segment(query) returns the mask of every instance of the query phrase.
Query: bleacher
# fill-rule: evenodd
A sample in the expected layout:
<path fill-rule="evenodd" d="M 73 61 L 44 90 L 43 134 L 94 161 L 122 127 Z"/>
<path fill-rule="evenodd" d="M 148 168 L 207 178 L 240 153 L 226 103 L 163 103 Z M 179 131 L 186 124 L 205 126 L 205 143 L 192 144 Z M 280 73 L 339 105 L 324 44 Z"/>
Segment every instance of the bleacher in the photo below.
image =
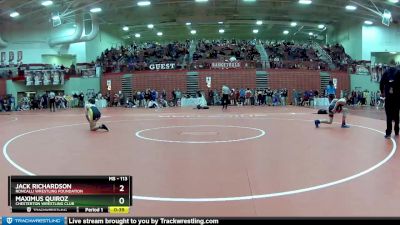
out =
<path fill-rule="evenodd" d="M 127 46 L 123 46 L 107 49 L 100 55 L 96 61 L 96 65 L 102 67 L 104 72 L 108 73 L 113 72 L 128 72 L 150 70 L 172 70 L 230 69 L 238 68 L 245 69 L 263 69 L 267 68 L 282 69 L 286 69 L 329 70 L 337 70 L 347 71 L 348 65 L 352 61 L 340 45 L 326 46 L 321 46 L 315 47 L 314 43 L 276 42 L 269 41 L 239 40 L 231 39 L 233 40 L 207 40 L 176 42 L 161 44 L 153 42 L 147 43 L 133 43 Z M 256 45 L 258 41 L 265 50 L 269 60 L 261 60 L 260 53 Z M 192 49 L 194 55 L 189 55 L 189 49 Z"/>

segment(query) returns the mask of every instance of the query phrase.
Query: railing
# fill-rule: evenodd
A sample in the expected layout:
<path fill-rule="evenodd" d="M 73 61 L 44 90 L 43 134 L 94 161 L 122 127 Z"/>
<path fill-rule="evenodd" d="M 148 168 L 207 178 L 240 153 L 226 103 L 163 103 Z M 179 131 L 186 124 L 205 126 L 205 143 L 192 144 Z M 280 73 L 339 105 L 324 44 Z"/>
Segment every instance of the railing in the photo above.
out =
<path fill-rule="evenodd" d="M 335 66 L 331 57 L 319 44 L 314 42 L 312 45 L 314 49 L 315 50 L 319 53 L 318 56 L 318 57 L 327 62 L 329 66 L 330 66 L 332 70 L 333 68 L 334 70 Z"/>
<path fill-rule="evenodd" d="M 286 60 L 288 61 L 276 62 L 271 62 L 271 68 L 276 68 L 295 69 L 299 69 L 318 70 L 329 70 L 328 64 L 324 62 L 320 61 L 311 61 L 293 60 Z M 279 65 L 274 65 L 277 64 Z"/>
<path fill-rule="evenodd" d="M 13 76 L 18 74 L 18 70 L 17 67 L 2 67 L 4 68 L 0 68 L 0 78 L 4 77 L 8 77 L 11 75 L 9 74 L 11 70 L 12 77 Z"/>

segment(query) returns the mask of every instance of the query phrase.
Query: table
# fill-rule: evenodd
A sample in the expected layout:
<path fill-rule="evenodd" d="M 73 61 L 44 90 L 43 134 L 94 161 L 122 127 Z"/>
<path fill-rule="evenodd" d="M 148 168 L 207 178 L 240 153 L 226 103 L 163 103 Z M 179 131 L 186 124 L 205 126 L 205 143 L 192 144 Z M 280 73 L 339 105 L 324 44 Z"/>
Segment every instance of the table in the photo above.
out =
<path fill-rule="evenodd" d="M 95 102 L 96 107 L 100 108 L 104 108 L 107 107 L 107 101 L 105 99 L 101 99 L 101 100 L 96 99 L 96 104 Z"/>
<path fill-rule="evenodd" d="M 316 106 L 329 106 L 329 99 L 327 98 L 314 98 L 313 105 Z"/>
<path fill-rule="evenodd" d="M 199 97 L 197 98 L 181 98 L 181 107 L 197 107 L 197 105 L 206 106 L 207 106 L 207 103 L 204 97 Z"/>

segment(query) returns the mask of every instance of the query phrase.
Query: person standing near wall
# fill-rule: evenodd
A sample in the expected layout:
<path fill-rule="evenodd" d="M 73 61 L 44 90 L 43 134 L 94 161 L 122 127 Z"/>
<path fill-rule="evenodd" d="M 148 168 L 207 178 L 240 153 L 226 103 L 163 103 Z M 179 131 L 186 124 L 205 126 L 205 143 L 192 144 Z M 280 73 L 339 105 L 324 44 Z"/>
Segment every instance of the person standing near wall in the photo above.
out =
<path fill-rule="evenodd" d="M 330 103 L 335 97 L 336 93 L 336 87 L 335 89 L 332 79 L 330 82 L 329 80 L 329 84 L 326 89 L 326 94 L 328 97 Z"/>
<path fill-rule="evenodd" d="M 229 102 L 229 96 L 231 92 L 230 88 L 228 86 L 224 85 L 222 87 L 222 100 L 221 102 L 223 107 L 221 108 L 223 109 L 227 109 Z"/>
<path fill-rule="evenodd" d="M 54 98 L 56 97 L 54 92 L 52 90 L 49 94 L 49 100 L 50 110 L 51 112 L 55 112 L 55 107 L 56 109 L 55 102 L 56 99 Z"/>
<path fill-rule="evenodd" d="M 394 67 L 390 67 L 390 68 L 386 70 L 382 76 L 380 83 L 380 89 L 381 95 L 385 100 L 385 109 L 387 120 L 387 126 L 385 138 L 389 139 L 391 137 L 392 129 L 392 122 L 395 121 L 394 130 L 397 137 L 399 134 L 399 116 L 400 102 L 399 104 L 400 96 L 400 71 Z"/>

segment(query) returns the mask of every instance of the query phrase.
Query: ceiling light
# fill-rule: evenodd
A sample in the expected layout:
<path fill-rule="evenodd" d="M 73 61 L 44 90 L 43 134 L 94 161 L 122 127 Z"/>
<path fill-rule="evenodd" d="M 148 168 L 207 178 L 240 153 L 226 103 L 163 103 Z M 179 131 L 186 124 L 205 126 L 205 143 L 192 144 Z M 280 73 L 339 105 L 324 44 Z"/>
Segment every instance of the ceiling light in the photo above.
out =
<path fill-rule="evenodd" d="M 293 27 L 297 26 L 297 23 L 295 22 L 291 22 L 290 26 L 291 25 Z"/>
<path fill-rule="evenodd" d="M 208 2 L 208 0 L 195 0 L 195 2 Z"/>
<path fill-rule="evenodd" d="M 191 22 L 187 22 L 186 25 L 189 26 L 191 25 Z"/>
<path fill-rule="evenodd" d="M 321 29 L 325 28 L 325 25 L 321 24 L 317 26 L 319 27 L 317 28 Z"/>
<path fill-rule="evenodd" d="M 258 29 L 254 29 L 253 32 L 254 33 L 256 34 L 260 31 Z"/>
<path fill-rule="evenodd" d="M 311 36 L 314 35 L 313 32 L 309 32 L 310 37 Z"/>
<path fill-rule="evenodd" d="M 389 0 L 389 2 L 394 3 L 398 3 L 400 1 L 398 0 Z"/>
<path fill-rule="evenodd" d="M 44 6 L 49 6 L 53 4 L 53 1 L 44 1 L 40 4 Z"/>
<path fill-rule="evenodd" d="M 224 33 L 226 31 L 223 29 L 219 29 L 219 33 Z"/>
<path fill-rule="evenodd" d="M 397 54 L 397 52 L 390 52 L 390 54 Z"/>
<path fill-rule="evenodd" d="M 218 24 L 222 24 L 225 23 L 221 21 L 219 22 L 218 23 Z"/>
<path fill-rule="evenodd" d="M 263 23 L 263 21 L 259 20 L 255 23 L 258 25 L 262 25 Z"/>
<path fill-rule="evenodd" d="M 137 2 L 137 5 L 140 6 L 147 6 L 151 5 L 151 2 L 149 1 L 141 1 Z"/>
<path fill-rule="evenodd" d="M 245 2 L 255 2 L 257 0 L 242 0 Z"/>
<path fill-rule="evenodd" d="M 383 17 L 387 19 L 390 19 L 392 16 L 391 12 L 387 11 L 386 10 L 383 14 Z"/>
<path fill-rule="evenodd" d="M 135 36 L 136 38 L 140 38 L 142 36 L 138 33 L 136 33 Z"/>
<path fill-rule="evenodd" d="M 129 31 L 129 27 L 125 26 L 122 28 L 124 31 Z"/>
<path fill-rule="evenodd" d="M 345 7 L 346 9 L 347 10 L 353 11 L 357 9 L 357 7 L 353 5 L 348 5 Z"/>
<path fill-rule="evenodd" d="M 97 7 L 98 8 L 94 8 L 90 9 L 90 12 L 95 13 L 101 12 L 103 10 L 101 8 Z"/>
<path fill-rule="evenodd" d="M 312 1 L 310 0 L 299 0 L 299 2 L 297 3 L 303 4 L 307 4 L 307 5 L 312 3 Z"/>
<path fill-rule="evenodd" d="M 60 18 L 60 16 L 58 15 L 54 15 L 56 16 L 52 16 L 52 20 L 59 20 Z"/>
<path fill-rule="evenodd" d="M 196 34 L 198 32 L 195 30 L 191 30 L 190 33 L 192 34 Z"/>
<path fill-rule="evenodd" d="M 158 36 L 162 36 L 164 34 L 161 32 L 157 32 L 157 34 Z"/>
<path fill-rule="evenodd" d="M 364 24 L 368 25 L 372 25 L 374 23 L 372 21 L 366 20 L 368 21 L 364 21 Z"/>
<path fill-rule="evenodd" d="M 150 24 L 146 26 L 150 29 L 153 29 L 154 27 L 154 25 L 152 24 Z"/>
<path fill-rule="evenodd" d="M 290 33 L 289 32 L 288 30 L 284 30 L 286 31 L 282 31 L 284 32 L 282 33 L 286 35 Z"/>
<path fill-rule="evenodd" d="M 10 17 L 14 17 L 12 18 L 17 17 L 20 15 L 18 12 L 17 12 L 12 12 L 10 15 Z"/>

